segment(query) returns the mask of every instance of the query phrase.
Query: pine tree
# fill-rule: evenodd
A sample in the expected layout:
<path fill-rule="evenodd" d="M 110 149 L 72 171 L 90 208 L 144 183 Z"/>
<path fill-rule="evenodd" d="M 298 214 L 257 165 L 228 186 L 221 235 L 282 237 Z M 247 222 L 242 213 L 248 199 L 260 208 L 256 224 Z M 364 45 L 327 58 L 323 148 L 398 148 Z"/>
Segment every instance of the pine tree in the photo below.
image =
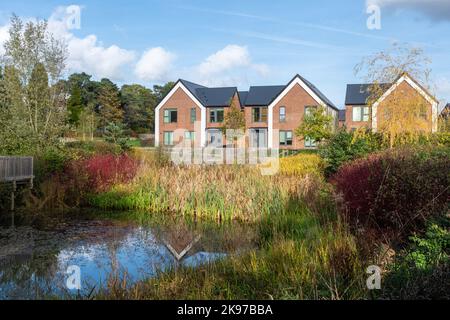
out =
<path fill-rule="evenodd" d="M 98 98 L 99 102 L 100 114 L 100 125 L 104 128 L 110 123 L 122 123 L 124 119 L 124 115 L 122 109 L 118 90 L 113 86 L 109 84 L 104 84 L 100 89 L 100 93 Z"/>
<path fill-rule="evenodd" d="M 68 121 L 72 126 L 77 127 L 79 127 L 81 114 L 83 110 L 82 98 L 81 93 L 81 89 L 76 85 L 75 85 L 72 90 L 71 95 L 68 101 Z"/>

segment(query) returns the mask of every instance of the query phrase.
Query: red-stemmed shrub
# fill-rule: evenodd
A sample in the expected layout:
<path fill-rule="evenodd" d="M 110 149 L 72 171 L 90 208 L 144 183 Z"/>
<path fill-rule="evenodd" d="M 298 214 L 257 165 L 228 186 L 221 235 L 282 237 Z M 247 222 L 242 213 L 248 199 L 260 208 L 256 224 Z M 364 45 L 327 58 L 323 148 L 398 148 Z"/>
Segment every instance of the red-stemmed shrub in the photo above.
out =
<path fill-rule="evenodd" d="M 342 194 L 343 202 L 342 213 L 353 226 L 368 232 L 399 237 L 400 239 L 423 227 L 426 220 L 433 216 L 441 215 L 447 213 L 450 194 L 449 186 L 450 158 L 448 152 L 437 150 L 423 150 L 403 149 L 401 150 L 391 150 L 371 155 L 364 159 L 360 159 L 343 166 L 331 180 L 336 187 L 338 194 Z"/>
<path fill-rule="evenodd" d="M 100 192 L 106 190 L 115 184 L 126 183 L 132 180 L 136 175 L 138 168 L 138 161 L 126 154 L 123 154 L 118 156 L 109 154 L 110 155 L 98 155 L 82 161 L 83 168 L 81 169 L 86 173 L 89 188 L 93 191 Z"/>

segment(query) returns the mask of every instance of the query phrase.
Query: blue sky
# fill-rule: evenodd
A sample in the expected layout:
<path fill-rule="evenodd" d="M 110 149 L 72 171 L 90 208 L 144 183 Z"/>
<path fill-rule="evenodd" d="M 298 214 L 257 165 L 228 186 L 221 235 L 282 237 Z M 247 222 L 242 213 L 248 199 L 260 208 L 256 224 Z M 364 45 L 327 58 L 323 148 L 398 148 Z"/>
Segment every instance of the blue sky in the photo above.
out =
<path fill-rule="evenodd" d="M 6 39 L 9 16 L 13 12 L 25 19 L 49 19 L 51 31 L 66 39 L 69 46 L 68 72 L 85 71 L 97 78 L 108 77 L 120 84 L 135 82 L 150 86 L 170 80 L 182 78 L 208 85 L 235 85 L 242 89 L 247 89 L 249 85 L 276 84 L 285 84 L 297 73 L 307 78 L 322 90 L 338 107 L 343 107 L 346 83 L 356 83 L 363 81 L 353 73 L 353 68 L 363 57 L 388 48 L 394 40 L 423 48 L 432 61 L 433 80 L 437 88 L 436 93 L 440 99 L 450 101 L 450 0 L 366 0 L 264 1 L 260 0 L 196 1 L 144 1 L 130 0 L 73 2 L 69 1 L 31 1 L 20 0 L 10 1 L 0 0 L 0 43 Z M 369 30 L 366 23 L 369 16 L 366 12 L 367 5 L 377 4 L 381 10 L 381 30 Z M 81 9 L 80 29 L 68 28 L 66 21 L 74 11 L 66 10 L 71 5 Z"/>

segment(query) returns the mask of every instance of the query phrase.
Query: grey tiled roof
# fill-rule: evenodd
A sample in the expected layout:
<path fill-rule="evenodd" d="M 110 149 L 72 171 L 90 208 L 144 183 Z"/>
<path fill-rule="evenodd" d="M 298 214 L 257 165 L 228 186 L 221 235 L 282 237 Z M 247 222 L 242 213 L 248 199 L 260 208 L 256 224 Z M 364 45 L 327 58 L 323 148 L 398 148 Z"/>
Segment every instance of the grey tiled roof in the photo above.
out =
<path fill-rule="evenodd" d="M 206 107 L 225 107 L 230 106 L 230 102 L 234 95 L 237 91 L 237 87 L 210 88 L 191 82 L 184 80 L 178 80 Z"/>
<path fill-rule="evenodd" d="M 375 85 L 371 84 L 348 84 L 347 87 L 345 104 L 348 105 L 363 105 L 367 104 L 367 101 L 370 96 L 370 92 L 371 88 Z M 388 90 L 391 85 L 392 84 L 387 84 L 386 83 L 380 85 L 383 90 Z"/>
<path fill-rule="evenodd" d="M 179 80 L 205 107 L 222 107 L 229 106 L 232 98 L 237 91 L 242 106 L 267 106 L 273 102 L 297 77 L 302 81 L 325 103 L 336 110 L 338 110 L 334 104 L 319 90 L 310 82 L 299 75 L 297 75 L 286 85 L 262 86 L 252 86 L 249 91 L 242 91 L 238 92 L 236 87 L 210 88 L 191 82 L 184 80 Z"/>
<path fill-rule="evenodd" d="M 282 86 L 278 85 L 279 86 L 254 86 L 250 87 L 250 90 L 245 101 L 245 106 L 267 106 L 284 90 L 286 86 Z"/>
<path fill-rule="evenodd" d="M 248 95 L 249 93 L 249 91 L 239 91 L 238 94 L 239 94 L 239 98 L 241 103 L 241 106 L 244 106 Z"/>
<path fill-rule="evenodd" d="M 200 88 L 196 89 L 196 94 L 204 106 L 209 107 L 215 107 L 213 106 L 222 107 L 227 107 L 231 105 L 231 101 L 233 97 L 237 91 L 237 87 L 228 87 L 226 88 Z"/>
<path fill-rule="evenodd" d="M 319 90 L 316 86 L 304 78 L 299 75 L 296 75 L 318 96 L 318 97 L 330 107 L 335 108 L 333 109 L 338 110 L 336 106 Z"/>

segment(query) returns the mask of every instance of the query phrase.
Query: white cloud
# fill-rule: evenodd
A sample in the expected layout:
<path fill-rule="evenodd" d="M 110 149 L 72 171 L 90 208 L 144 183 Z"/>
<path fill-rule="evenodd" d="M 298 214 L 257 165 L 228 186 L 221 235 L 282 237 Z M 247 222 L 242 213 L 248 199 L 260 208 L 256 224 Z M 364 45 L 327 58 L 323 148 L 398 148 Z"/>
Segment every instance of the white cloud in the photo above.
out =
<path fill-rule="evenodd" d="M 267 65 L 253 62 L 248 47 L 231 44 L 205 58 L 200 64 L 180 69 L 176 75 L 173 64 L 178 56 L 163 47 L 154 47 L 147 50 L 138 57 L 134 51 L 125 49 L 115 44 L 106 47 L 95 34 L 90 34 L 84 37 L 77 36 L 73 28 L 75 22 L 73 12 L 82 12 L 82 7 L 78 6 L 60 7 L 56 8 L 48 20 L 49 31 L 56 37 L 65 41 L 68 49 L 67 72 L 86 72 L 98 79 L 103 78 L 109 78 L 114 81 L 122 81 L 130 78 L 131 73 L 125 71 L 132 70 L 135 77 L 141 81 L 158 83 L 174 79 L 183 75 L 187 78 L 209 86 L 247 86 L 250 79 L 257 77 L 266 77 L 270 71 Z M 9 25 L 0 26 L 0 55 L 2 52 L 4 43 L 8 38 Z M 35 19 L 23 18 L 24 21 L 35 21 Z M 82 28 L 82 19 L 79 20 Z"/>
<path fill-rule="evenodd" d="M 425 15 L 433 19 L 438 20 L 450 20 L 450 0 L 366 0 L 367 5 L 377 5 L 383 8 L 390 8 L 396 10 L 407 9 L 411 9 L 420 12 Z"/>
<path fill-rule="evenodd" d="M 96 35 L 91 34 L 83 38 L 76 37 L 73 33 L 70 27 L 72 22 L 71 12 L 77 11 L 81 12 L 82 7 L 73 5 L 69 7 L 58 7 L 53 13 L 48 21 L 49 25 L 49 31 L 56 37 L 62 39 L 67 43 L 68 49 L 68 56 L 67 67 L 69 72 L 86 72 L 91 74 L 97 78 L 109 78 L 112 80 L 121 80 L 123 77 L 123 68 L 135 60 L 135 52 L 121 48 L 117 45 L 105 46 L 98 40 Z"/>
<path fill-rule="evenodd" d="M 147 81 L 151 81 L 158 82 L 165 81 L 169 79 L 169 73 L 173 67 L 173 63 L 176 58 L 175 54 L 168 51 L 161 47 L 155 47 L 157 48 L 152 48 L 143 53 L 140 59 L 136 64 L 134 72 L 137 77 L 142 80 Z"/>
<path fill-rule="evenodd" d="M 233 45 L 229 45 L 224 48 L 209 56 L 199 65 L 194 69 L 198 75 L 199 81 L 207 85 L 237 85 L 247 83 L 247 76 L 249 72 L 255 72 L 261 76 L 267 76 L 269 72 L 268 66 L 263 64 L 253 64 L 248 48 L 244 46 Z"/>
<path fill-rule="evenodd" d="M 247 48 L 235 45 L 227 45 L 224 49 L 220 50 L 206 58 L 206 59 L 198 68 L 199 72 L 203 75 L 208 75 L 220 73 L 227 70 L 237 67 L 249 66 L 251 63 L 250 55 Z"/>
<path fill-rule="evenodd" d="M 119 80 L 123 78 L 122 68 L 135 60 L 135 56 L 134 52 L 123 49 L 115 45 L 104 47 L 99 43 L 95 35 L 90 35 L 82 39 L 74 37 L 68 43 L 69 58 L 68 61 L 68 68 L 72 71 L 85 71 L 94 74 L 97 78 L 101 78 L 105 77 L 114 80 Z"/>

